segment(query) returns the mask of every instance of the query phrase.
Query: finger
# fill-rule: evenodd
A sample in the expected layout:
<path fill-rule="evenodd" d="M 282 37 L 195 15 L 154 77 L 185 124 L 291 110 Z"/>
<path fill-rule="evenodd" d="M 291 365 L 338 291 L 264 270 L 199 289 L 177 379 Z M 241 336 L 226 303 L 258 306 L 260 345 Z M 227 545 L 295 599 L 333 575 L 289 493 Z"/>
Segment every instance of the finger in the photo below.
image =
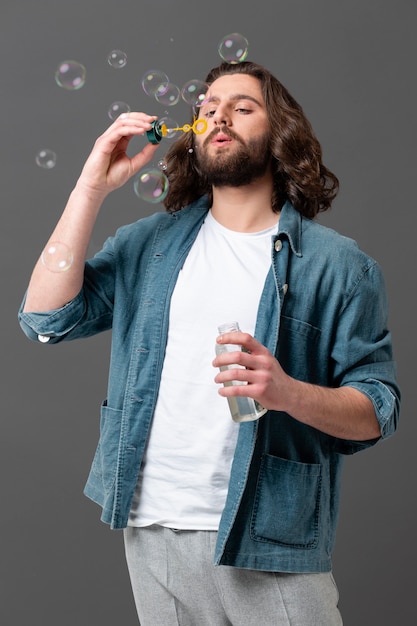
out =
<path fill-rule="evenodd" d="M 145 127 L 149 130 L 150 125 L 157 119 L 157 116 L 153 116 L 141 113 L 133 112 L 128 112 L 120 115 L 116 120 L 119 124 L 126 128 L 133 127 Z"/>
<path fill-rule="evenodd" d="M 217 343 L 221 344 L 225 344 L 244 345 L 248 341 L 251 336 L 247 333 L 239 331 L 228 332 L 222 334 L 217 337 Z"/>
<path fill-rule="evenodd" d="M 217 343 L 222 344 L 233 344 L 242 346 L 246 350 L 252 353 L 256 352 L 261 354 L 267 352 L 268 352 L 266 348 L 250 334 L 239 331 L 234 331 L 230 333 L 225 333 L 216 338 Z"/>
<path fill-rule="evenodd" d="M 116 143 L 123 136 L 130 138 L 135 135 L 141 135 L 151 129 L 151 124 L 158 117 L 139 113 L 134 113 L 130 112 L 121 114 L 106 130 L 103 134 L 102 137 Z"/>
<path fill-rule="evenodd" d="M 114 124 L 108 128 L 106 132 L 98 138 L 95 144 L 95 149 L 92 155 L 96 159 L 100 157 L 100 154 L 114 161 L 118 159 L 121 154 L 125 154 L 132 137 L 139 135 L 143 135 L 152 126 L 143 120 L 138 120 L 132 127 L 123 123 Z M 146 163 L 152 156 L 155 150 L 150 151 L 146 144 L 143 155 L 140 152 L 135 160 L 135 167 L 142 163 Z"/>
<path fill-rule="evenodd" d="M 216 374 L 215 379 L 214 379 L 216 383 L 221 384 L 235 382 L 236 385 L 246 384 L 251 376 L 249 372 L 246 368 L 231 367 Z"/>
<path fill-rule="evenodd" d="M 246 351 L 237 351 L 229 352 L 225 352 L 216 356 L 212 363 L 214 367 L 219 367 L 238 365 L 241 367 L 247 367 L 250 355 Z"/>

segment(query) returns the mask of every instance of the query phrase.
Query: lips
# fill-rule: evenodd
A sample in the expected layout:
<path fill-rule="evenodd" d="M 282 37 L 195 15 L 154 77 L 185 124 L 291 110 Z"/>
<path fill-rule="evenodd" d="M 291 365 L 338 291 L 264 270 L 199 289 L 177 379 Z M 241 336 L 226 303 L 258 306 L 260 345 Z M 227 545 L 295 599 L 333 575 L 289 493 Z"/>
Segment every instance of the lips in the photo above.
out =
<path fill-rule="evenodd" d="M 211 143 L 217 144 L 218 143 L 230 143 L 232 140 L 232 138 L 228 135 L 224 133 L 220 132 L 221 133 L 217 133 L 215 137 L 212 139 Z"/>
<path fill-rule="evenodd" d="M 228 145 L 233 142 L 233 137 L 223 132 L 217 132 L 214 137 L 213 136 L 209 142 L 212 145 L 217 146 L 219 147 Z"/>
<path fill-rule="evenodd" d="M 213 145 L 218 145 L 216 146 L 225 145 L 231 143 L 233 139 L 238 139 L 234 137 L 232 132 L 228 130 L 217 128 L 215 128 L 204 141 L 204 146 Z"/>

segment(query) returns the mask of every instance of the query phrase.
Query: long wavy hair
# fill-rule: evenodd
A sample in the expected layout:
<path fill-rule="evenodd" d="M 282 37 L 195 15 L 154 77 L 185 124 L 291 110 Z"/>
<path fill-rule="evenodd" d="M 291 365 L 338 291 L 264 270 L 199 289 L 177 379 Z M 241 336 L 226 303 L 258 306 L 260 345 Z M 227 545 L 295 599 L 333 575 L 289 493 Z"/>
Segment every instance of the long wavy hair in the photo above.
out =
<path fill-rule="evenodd" d="M 301 107 L 284 86 L 267 70 L 261 65 L 248 61 L 236 64 L 224 63 L 209 71 L 205 81 L 209 85 L 222 76 L 230 74 L 247 74 L 256 78 L 260 81 L 270 126 L 270 138 L 271 164 L 274 182 L 272 205 L 274 211 L 279 212 L 287 198 L 304 217 L 313 218 L 320 212 L 328 210 L 339 189 L 339 182 L 336 176 L 323 165 L 321 146 Z M 170 148 L 165 155 L 165 170 L 169 183 L 169 189 L 164 204 L 168 211 L 174 212 L 207 194 L 212 202 L 212 188 L 203 172 L 199 171 L 194 154 L 194 132 L 184 133 Z"/>

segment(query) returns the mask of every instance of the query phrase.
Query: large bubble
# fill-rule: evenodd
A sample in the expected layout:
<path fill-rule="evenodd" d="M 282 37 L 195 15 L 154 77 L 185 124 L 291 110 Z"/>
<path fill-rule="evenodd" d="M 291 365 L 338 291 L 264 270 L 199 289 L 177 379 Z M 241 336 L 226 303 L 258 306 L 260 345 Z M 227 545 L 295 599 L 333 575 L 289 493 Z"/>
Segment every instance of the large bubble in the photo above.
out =
<path fill-rule="evenodd" d="M 74 91 L 80 89 L 85 84 L 86 76 L 86 69 L 81 63 L 71 60 L 61 62 L 55 73 L 55 80 L 57 85 L 65 89 Z"/>
<path fill-rule="evenodd" d="M 143 200 L 150 203 L 155 203 L 162 202 L 165 198 L 168 192 L 168 179 L 164 172 L 156 168 L 147 168 L 140 171 L 136 176 L 134 180 L 134 190 L 137 196 Z"/>
<path fill-rule="evenodd" d="M 173 106 L 177 104 L 180 98 L 180 89 L 176 85 L 172 83 L 168 83 L 165 87 L 163 93 L 159 93 L 155 94 L 155 99 L 160 103 L 166 106 Z"/>
<path fill-rule="evenodd" d="M 168 77 L 163 71 L 155 69 L 151 69 L 144 73 L 141 80 L 141 84 L 144 91 L 148 96 L 159 96 L 164 94 L 170 82 Z"/>
<path fill-rule="evenodd" d="M 222 38 L 218 46 L 218 51 L 221 58 L 225 61 L 233 64 L 239 63 L 245 60 L 248 54 L 248 41 L 241 33 L 232 33 Z"/>
<path fill-rule="evenodd" d="M 204 82 L 197 79 L 193 79 L 184 84 L 181 90 L 181 95 L 183 100 L 188 104 L 192 106 L 201 106 L 202 103 L 208 90 L 208 85 Z"/>

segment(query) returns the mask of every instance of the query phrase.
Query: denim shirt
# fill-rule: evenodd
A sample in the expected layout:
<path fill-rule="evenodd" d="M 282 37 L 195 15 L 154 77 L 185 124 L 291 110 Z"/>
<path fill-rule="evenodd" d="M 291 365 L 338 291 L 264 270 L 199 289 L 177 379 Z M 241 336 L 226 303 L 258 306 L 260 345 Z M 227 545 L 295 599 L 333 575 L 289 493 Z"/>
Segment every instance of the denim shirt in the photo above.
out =
<path fill-rule="evenodd" d="M 84 493 L 103 508 L 101 519 L 115 529 L 125 528 L 156 403 L 167 338 L 170 299 L 179 272 L 209 209 L 206 197 L 175 213 L 158 213 L 122 227 L 106 241 L 102 250 L 86 263 L 84 284 L 80 293 L 62 308 L 38 314 L 19 311 L 20 325 L 29 338 L 52 343 L 89 336 L 112 329 L 112 342 L 107 397 L 101 408 L 100 438 Z M 296 379 L 328 387 L 355 387 L 371 399 L 384 439 L 396 431 L 400 399 L 387 324 L 387 303 L 383 277 L 377 262 L 362 252 L 354 241 L 302 216 L 287 201 L 281 212 L 278 231 L 271 241 L 271 265 L 260 300 L 255 337 L 275 355 L 287 373 Z M 284 412 L 269 411 L 258 421 L 241 423 L 231 473 L 228 493 L 218 532 L 215 563 L 254 569 L 287 572 L 329 572 L 336 530 L 343 456 L 372 446 L 378 439 L 357 442 L 335 438 L 301 423 Z"/>

